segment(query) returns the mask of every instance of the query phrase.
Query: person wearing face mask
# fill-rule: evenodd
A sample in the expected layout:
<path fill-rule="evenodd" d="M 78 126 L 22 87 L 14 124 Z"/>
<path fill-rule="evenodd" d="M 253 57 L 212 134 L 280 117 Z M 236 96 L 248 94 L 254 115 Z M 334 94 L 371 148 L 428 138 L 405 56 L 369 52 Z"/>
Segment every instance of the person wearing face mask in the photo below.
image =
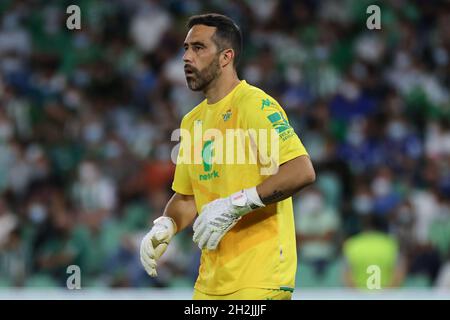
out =
<path fill-rule="evenodd" d="M 8 235 L 15 227 L 18 223 L 17 218 L 13 213 L 11 213 L 3 196 L 0 195 L 0 247 L 2 246 L 3 242 L 5 242 Z"/>
<path fill-rule="evenodd" d="M 387 217 L 388 215 L 392 214 L 394 210 L 400 203 L 401 197 L 396 187 L 392 172 L 388 167 L 381 167 L 378 171 L 373 180 L 371 186 L 373 197 L 373 205 L 372 209 L 374 213 Z"/>
<path fill-rule="evenodd" d="M 388 163 L 390 167 L 399 172 L 408 172 L 408 167 L 404 165 L 409 161 L 415 160 L 417 161 L 423 152 L 423 146 L 417 133 L 412 130 L 410 124 L 403 118 L 399 116 L 394 116 L 387 124 L 385 130 L 385 138 L 383 141 L 383 153 L 386 158 L 386 163 Z"/>
<path fill-rule="evenodd" d="M 14 129 L 12 121 L 10 120 L 2 109 L 0 109 L 0 142 L 6 142 L 10 140 L 13 137 L 14 133 Z"/>
<path fill-rule="evenodd" d="M 0 239 L 0 286 L 4 280 L 7 286 L 23 286 L 28 272 L 28 263 L 26 246 L 21 236 L 21 229 L 19 225 L 15 224 L 13 227 L 3 239 Z M 3 221 L 0 220 L 0 226 Z"/>
<path fill-rule="evenodd" d="M 295 212 L 298 212 L 296 219 L 297 242 L 299 249 L 299 253 L 300 269 L 302 264 L 310 264 L 314 269 L 316 278 L 322 280 L 330 262 L 334 259 L 337 251 L 336 243 L 338 230 L 340 225 L 340 221 L 339 216 L 335 209 L 328 205 L 322 193 L 319 189 L 311 189 L 302 198 L 297 200 L 294 204 Z"/>
<path fill-rule="evenodd" d="M 47 274 L 53 277 L 61 278 L 66 268 L 70 265 L 74 263 L 75 254 L 73 245 L 69 245 L 71 237 L 71 224 L 66 213 L 59 213 L 61 214 L 56 214 L 51 217 L 51 229 L 48 231 L 52 232 L 42 244 L 36 254 L 37 267 L 41 274 Z"/>
<path fill-rule="evenodd" d="M 80 164 L 78 173 L 80 178 L 73 184 L 72 194 L 77 208 L 80 212 L 80 217 L 82 221 L 94 231 L 99 230 L 104 222 L 110 217 L 116 205 L 116 201 L 115 192 L 116 188 L 114 183 L 103 175 L 96 163 L 92 161 L 86 160 Z"/>

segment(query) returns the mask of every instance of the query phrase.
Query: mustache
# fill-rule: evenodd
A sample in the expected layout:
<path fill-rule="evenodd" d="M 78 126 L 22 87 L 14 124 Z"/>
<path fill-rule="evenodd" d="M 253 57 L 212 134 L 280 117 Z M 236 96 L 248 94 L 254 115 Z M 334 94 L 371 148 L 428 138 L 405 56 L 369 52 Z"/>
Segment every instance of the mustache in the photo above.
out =
<path fill-rule="evenodd" d="M 189 65 L 185 65 L 184 67 L 184 71 L 186 72 L 190 72 L 197 73 L 198 71 L 197 69 Z"/>

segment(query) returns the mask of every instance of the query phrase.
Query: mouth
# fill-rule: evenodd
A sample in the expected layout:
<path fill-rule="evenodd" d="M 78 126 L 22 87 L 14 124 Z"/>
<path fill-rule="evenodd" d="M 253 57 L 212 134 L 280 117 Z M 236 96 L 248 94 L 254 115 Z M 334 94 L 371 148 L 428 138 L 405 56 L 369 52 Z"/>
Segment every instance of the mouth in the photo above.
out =
<path fill-rule="evenodd" d="M 187 77 L 192 77 L 194 75 L 194 71 L 190 68 L 189 67 L 185 67 L 184 70 L 186 78 Z"/>

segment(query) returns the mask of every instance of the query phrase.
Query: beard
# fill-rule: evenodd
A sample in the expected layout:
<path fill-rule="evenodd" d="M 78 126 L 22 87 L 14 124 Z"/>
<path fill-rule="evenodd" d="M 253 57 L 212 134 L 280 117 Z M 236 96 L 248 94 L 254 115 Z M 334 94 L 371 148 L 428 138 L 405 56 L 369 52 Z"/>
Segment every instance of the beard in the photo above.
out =
<path fill-rule="evenodd" d="M 193 91 L 205 91 L 206 88 L 220 75 L 221 71 L 219 63 L 219 55 L 217 55 L 211 63 L 206 67 L 200 71 L 192 67 L 188 68 L 193 72 L 188 76 L 186 76 L 187 86 Z"/>

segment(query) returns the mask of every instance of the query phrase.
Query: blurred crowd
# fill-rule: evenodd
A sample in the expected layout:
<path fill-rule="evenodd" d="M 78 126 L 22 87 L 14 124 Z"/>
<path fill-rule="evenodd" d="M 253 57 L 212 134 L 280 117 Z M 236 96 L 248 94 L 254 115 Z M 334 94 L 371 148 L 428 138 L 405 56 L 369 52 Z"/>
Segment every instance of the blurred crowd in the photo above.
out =
<path fill-rule="evenodd" d="M 140 264 L 138 251 L 140 240 L 154 219 L 160 215 L 172 193 L 170 188 L 174 171 L 171 155 L 175 142 L 171 140 L 171 132 L 179 126 L 181 117 L 202 100 L 201 94 L 190 92 L 185 83 L 182 59 L 187 17 L 206 12 L 219 12 L 232 17 L 241 27 L 244 37 L 244 51 L 239 70 L 240 78 L 263 89 L 284 107 L 293 126 L 309 152 L 317 171 L 318 181 L 293 199 L 297 230 L 299 267 L 297 286 L 335 286 L 352 285 L 343 280 L 344 270 L 359 253 L 351 250 L 349 241 L 365 232 L 365 221 L 374 217 L 395 253 L 395 264 L 401 265 L 403 275 L 395 285 L 450 287 L 450 6 L 444 1 L 365 1 L 361 0 L 319 1 L 268 0 L 250 1 L 150 0 L 70 1 L 4 0 L 0 4 L 0 286 L 66 286 L 68 265 L 80 265 L 83 286 L 128 287 L 171 287 L 191 286 L 196 278 L 200 253 L 190 239 L 192 233 L 188 229 L 175 237 L 158 268 L 158 278 L 150 279 Z M 66 8 L 75 3 L 81 7 L 81 30 L 68 30 Z M 377 3 L 381 9 L 381 30 L 368 30 L 366 7 Z"/>

